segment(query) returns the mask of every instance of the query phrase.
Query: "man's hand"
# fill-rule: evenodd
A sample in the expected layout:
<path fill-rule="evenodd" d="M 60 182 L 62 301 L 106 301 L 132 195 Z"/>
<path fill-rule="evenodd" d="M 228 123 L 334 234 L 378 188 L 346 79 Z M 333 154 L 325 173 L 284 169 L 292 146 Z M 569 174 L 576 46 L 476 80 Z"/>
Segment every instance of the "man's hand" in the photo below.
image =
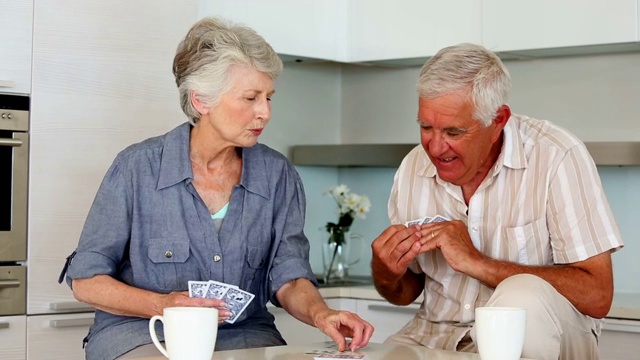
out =
<path fill-rule="evenodd" d="M 464 273 L 476 278 L 472 272 L 479 267 L 473 265 L 486 257 L 475 248 L 468 233 L 467 226 L 460 220 L 423 224 L 420 231 L 422 236 L 420 252 L 424 252 L 439 249 L 448 263 L 455 271 Z"/>
<path fill-rule="evenodd" d="M 393 304 L 406 305 L 415 300 L 423 290 L 423 279 L 418 275 L 407 271 L 409 265 L 422 250 L 420 225 L 411 226 L 407 228 L 403 225 L 392 225 L 382 232 L 372 243 L 372 274 L 375 286 L 382 296 Z"/>

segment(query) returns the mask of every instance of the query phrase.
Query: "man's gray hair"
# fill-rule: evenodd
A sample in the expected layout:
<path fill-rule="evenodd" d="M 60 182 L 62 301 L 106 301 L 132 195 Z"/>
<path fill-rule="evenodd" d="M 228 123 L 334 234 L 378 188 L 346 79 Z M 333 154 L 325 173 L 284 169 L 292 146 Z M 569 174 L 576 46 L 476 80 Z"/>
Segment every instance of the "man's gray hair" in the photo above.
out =
<path fill-rule="evenodd" d="M 468 43 L 461 44 L 444 48 L 428 60 L 421 69 L 417 86 L 417 90 L 420 97 L 432 99 L 450 93 L 468 89 L 471 102 L 474 107 L 474 118 L 486 126 L 490 125 L 500 107 L 507 103 L 511 88 L 511 79 L 508 71 L 497 55 L 482 46 Z"/>
<path fill-rule="evenodd" d="M 230 74 L 231 68 L 236 65 L 250 66 L 266 74 L 274 80 L 281 74 L 283 67 L 282 61 L 267 42 L 251 28 L 229 22 L 219 18 L 203 18 L 192 26 L 185 37 L 178 46 L 173 65 L 173 72 L 179 92 L 181 108 L 194 126 L 202 115 L 192 105 L 190 95 L 192 91 L 196 93 L 202 103 L 210 108 L 217 105 L 221 98 L 231 87 Z"/>

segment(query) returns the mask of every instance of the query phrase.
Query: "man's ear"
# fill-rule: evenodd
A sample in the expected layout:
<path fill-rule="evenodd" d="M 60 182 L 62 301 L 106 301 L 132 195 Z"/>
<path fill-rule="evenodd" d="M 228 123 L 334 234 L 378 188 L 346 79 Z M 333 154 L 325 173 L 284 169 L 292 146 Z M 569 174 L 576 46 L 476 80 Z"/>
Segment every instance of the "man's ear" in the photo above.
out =
<path fill-rule="evenodd" d="M 201 116 L 209 112 L 209 107 L 207 106 L 202 102 L 200 97 L 195 91 L 191 90 L 189 95 L 191 104 Z"/>
<path fill-rule="evenodd" d="M 496 115 L 493 120 L 493 124 L 495 127 L 494 137 L 495 137 L 494 141 L 498 139 L 502 133 L 502 131 L 506 125 L 511 115 L 511 111 L 508 105 L 504 105 L 500 106 L 496 113 Z"/>

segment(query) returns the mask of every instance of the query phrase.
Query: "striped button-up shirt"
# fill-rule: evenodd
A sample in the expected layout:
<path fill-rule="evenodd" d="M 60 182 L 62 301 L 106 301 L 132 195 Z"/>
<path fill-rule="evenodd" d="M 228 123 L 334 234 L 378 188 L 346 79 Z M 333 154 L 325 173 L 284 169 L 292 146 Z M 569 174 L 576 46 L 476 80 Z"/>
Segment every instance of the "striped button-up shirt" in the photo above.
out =
<path fill-rule="evenodd" d="M 414 148 L 404 159 L 395 176 L 388 206 L 390 221 L 395 224 L 438 214 L 465 222 L 473 245 L 483 253 L 495 259 L 528 265 L 547 265 L 573 263 L 623 246 L 620 234 L 607 202 L 595 164 L 583 143 L 565 130 L 551 123 L 513 114 L 505 127 L 501 154 L 466 206 L 460 187 L 444 181 L 438 177 L 436 169 L 421 146 Z M 400 331 L 427 347 L 453 350 L 474 323 L 474 309 L 484 305 L 492 294 L 493 289 L 464 274 L 456 272 L 449 266 L 439 249 L 418 255 L 410 267 L 413 272 L 426 273 L 424 301 L 416 317 Z"/>

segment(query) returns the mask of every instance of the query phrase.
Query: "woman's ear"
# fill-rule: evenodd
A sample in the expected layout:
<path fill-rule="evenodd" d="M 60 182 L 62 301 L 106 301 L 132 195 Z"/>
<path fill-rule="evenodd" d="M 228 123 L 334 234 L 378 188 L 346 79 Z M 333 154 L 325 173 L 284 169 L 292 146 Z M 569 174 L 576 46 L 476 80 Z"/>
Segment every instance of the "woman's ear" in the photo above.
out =
<path fill-rule="evenodd" d="M 203 115 L 209 112 L 209 107 L 204 104 L 201 100 L 201 97 L 193 90 L 191 90 L 189 94 L 191 104 L 200 115 Z"/>

